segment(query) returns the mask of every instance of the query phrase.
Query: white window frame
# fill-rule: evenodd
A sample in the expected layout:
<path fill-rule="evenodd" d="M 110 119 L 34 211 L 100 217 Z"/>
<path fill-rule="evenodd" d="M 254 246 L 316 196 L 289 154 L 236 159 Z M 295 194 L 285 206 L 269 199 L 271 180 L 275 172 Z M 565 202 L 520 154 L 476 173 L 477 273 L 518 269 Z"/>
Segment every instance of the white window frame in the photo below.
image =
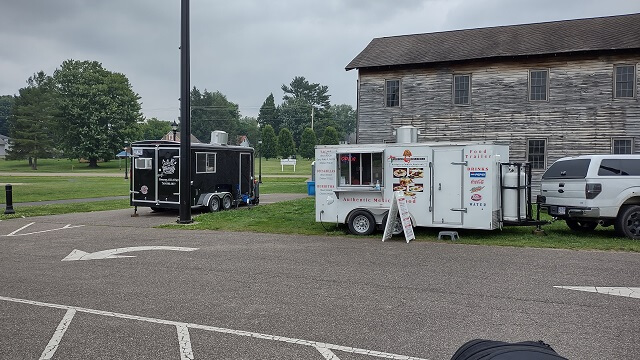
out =
<path fill-rule="evenodd" d="M 140 158 L 136 157 L 135 159 L 134 157 L 134 165 L 135 169 L 148 170 L 153 168 L 153 165 L 152 158 Z"/>
<path fill-rule="evenodd" d="M 217 153 L 215 152 L 196 152 L 196 174 L 211 173 L 216 173 L 217 169 Z M 205 171 L 199 171 L 198 166 L 198 156 L 200 155 L 205 155 Z M 209 170 L 208 168 L 209 162 L 209 155 L 213 155 L 213 170 Z"/>
<path fill-rule="evenodd" d="M 631 137 L 614 137 L 612 138 L 611 139 L 611 154 L 633 154 L 634 152 L 634 139 Z M 628 153 L 616 153 L 615 151 L 616 147 L 615 145 L 616 141 L 630 141 L 631 146 L 630 147 L 630 152 Z"/>
<path fill-rule="evenodd" d="M 384 88 L 384 104 L 386 108 L 397 108 L 401 107 L 402 101 L 402 81 L 399 79 L 385 79 Z M 388 96 L 388 86 L 389 82 L 397 82 L 398 84 L 398 104 L 396 105 L 389 105 Z"/>
<path fill-rule="evenodd" d="M 622 63 L 620 64 L 615 64 L 613 70 L 613 95 L 612 93 L 614 99 L 635 99 L 637 96 L 637 68 L 635 64 L 626 64 Z M 617 76 L 617 69 L 624 67 L 631 67 L 633 76 L 632 83 L 632 97 L 626 96 L 617 96 L 617 89 L 618 85 Z"/>
<path fill-rule="evenodd" d="M 528 138 L 526 144 L 526 146 L 527 162 L 531 163 L 532 169 L 546 169 L 547 167 L 548 153 L 548 140 L 545 138 Z M 544 158 L 542 167 L 534 167 L 532 161 L 530 161 L 530 156 L 535 155 L 541 155 L 539 154 L 531 154 L 530 149 L 531 148 L 530 143 L 532 141 L 543 141 L 544 143 L 544 152 L 545 153 L 541 154 Z"/>
<path fill-rule="evenodd" d="M 472 78 L 471 74 L 453 74 L 452 81 L 452 101 L 453 105 L 458 106 L 467 106 L 471 105 L 471 96 L 472 82 Z M 467 99 L 467 103 L 456 103 L 456 77 L 468 77 L 468 88 L 466 89 L 468 93 Z"/>
<path fill-rule="evenodd" d="M 547 67 L 547 69 L 530 69 L 528 73 L 529 74 L 528 79 L 528 100 L 531 102 L 549 102 L 549 97 L 550 91 L 549 93 L 550 77 L 550 71 Z M 546 72 L 545 93 L 545 99 L 533 99 L 532 96 L 533 95 L 532 88 L 533 87 L 532 80 L 532 72 Z"/>

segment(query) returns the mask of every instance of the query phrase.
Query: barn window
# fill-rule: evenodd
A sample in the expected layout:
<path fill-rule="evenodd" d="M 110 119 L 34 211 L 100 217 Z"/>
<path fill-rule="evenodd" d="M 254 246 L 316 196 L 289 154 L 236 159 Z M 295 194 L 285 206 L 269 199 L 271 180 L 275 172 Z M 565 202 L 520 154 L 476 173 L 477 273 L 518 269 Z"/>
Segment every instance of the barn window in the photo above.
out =
<path fill-rule="evenodd" d="M 470 104 L 470 97 L 471 75 L 454 75 L 453 80 L 453 100 L 454 104 L 459 105 L 466 105 Z"/>
<path fill-rule="evenodd" d="M 400 80 L 386 80 L 385 85 L 385 91 L 386 107 L 396 107 L 400 106 Z"/>
<path fill-rule="evenodd" d="M 529 139 L 528 142 L 527 153 L 527 157 L 528 161 L 531 165 L 532 169 L 546 169 L 546 139 Z"/>
<path fill-rule="evenodd" d="M 615 65 L 614 68 L 615 77 L 614 75 L 614 98 L 635 98 L 635 65 Z"/>
<path fill-rule="evenodd" d="M 633 139 L 629 138 L 613 138 L 612 141 L 612 153 L 615 154 L 632 154 L 633 152 Z"/>
<path fill-rule="evenodd" d="M 196 152 L 196 173 L 216 173 L 216 153 L 202 152 Z"/>
<path fill-rule="evenodd" d="M 529 101 L 548 101 L 548 88 L 549 70 L 530 70 L 529 79 Z"/>

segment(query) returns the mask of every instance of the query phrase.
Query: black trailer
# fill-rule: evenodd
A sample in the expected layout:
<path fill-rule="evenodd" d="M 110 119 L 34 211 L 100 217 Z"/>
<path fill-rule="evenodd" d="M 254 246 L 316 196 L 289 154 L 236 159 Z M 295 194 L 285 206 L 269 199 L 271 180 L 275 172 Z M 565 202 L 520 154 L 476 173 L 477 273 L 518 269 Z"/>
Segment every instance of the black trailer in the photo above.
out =
<path fill-rule="evenodd" d="M 254 149 L 250 147 L 215 144 L 191 143 L 191 207 L 206 207 L 211 211 L 226 209 L 243 204 L 258 204 L 259 200 L 258 185 L 254 175 Z M 130 190 L 130 205 L 149 207 L 155 210 L 178 209 L 180 204 L 180 143 L 175 141 L 155 140 L 143 140 L 131 144 L 133 158 L 131 171 Z"/>

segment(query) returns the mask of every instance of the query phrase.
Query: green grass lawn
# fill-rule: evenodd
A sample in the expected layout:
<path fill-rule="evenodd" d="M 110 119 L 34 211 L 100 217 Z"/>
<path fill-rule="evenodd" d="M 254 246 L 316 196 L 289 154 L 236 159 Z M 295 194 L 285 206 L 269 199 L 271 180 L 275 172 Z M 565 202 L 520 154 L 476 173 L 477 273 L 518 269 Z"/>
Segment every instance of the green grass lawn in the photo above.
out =
<path fill-rule="evenodd" d="M 0 176 L 0 182 L 3 186 L 0 198 L 0 203 L 4 204 L 6 197 L 4 193 L 4 185 L 9 182 L 12 186 L 13 203 L 53 200 L 92 198 L 114 196 L 126 196 L 129 192 L 129 181 L 123 178 L 105 177 L 28 177 Z"/>
<path fill-rule="evenodd" d="M 195 223 L 190 225 L 168 225 L 162 226 L 168 228 L 235 231 L 248 231 L 273 233 L 312 235 L 333 235 L 354 238 L 363 238 L 358 236 L 348 235 L 347 226 L 330 223 L 323 224 L 315 222 L 314 197 L 302 199 L 229 211 L 201 214 L 195 218 Z M 502 230 L 487 231 L 462 229 L 457 230 L 461 238 L 455 243 L 468 244 L 525 247 L 600 250 L 608 250 L 640 252 L 640 241 L 615 236 L 612 228 L 600 228 L 590 233 L 577 233 L 570 230 L 563 221 L 557 221 L 543 227 L 547 236 L 533 235 L 534 227 L 507 227 Z M 426 241 L 437 242 L 438 232 L 442 229 L 430 228 L 415 228 L 416 241 Z M 379 231 L 366 238 L 372 241 L 381 241 L 382 233 Z M 391 241 L 404 241 L 403 235 L 393 237 Z M 452 242 L 449 240 L 441 240 L 438 242 Z M 551 219 L 545 215 L 545 219 Z"/>
<path fill-rule="evenodd" d="M 115 173 L 122 172 L 124 177 L 125 164 L 125 160 L 113 160 L 106 162 L 99 162 L 97 169 L 88 167 L 88 163 L 76 160 L 60 159 L 38 159 L 38 170 L 32 170 L 27 160 L 8 160 L 0 159 L 0 173 L 5 172 L 47 173 L 66 173 L 71 172 L 94 173 Z M 312 160 L 301 159 L 297 159 L 297 164 L 294 172 L 293 166 L 285 166 L 283 172 L 280 163 L 280 159 L 271 159 L 267 160 L 262 158 L 262 176 L 281 175 L 301 177 L 311 177 L 311 164 Z M 260 161 L 257 157 L 255 160 L 255 174 L 258 178 L 260 167 Z M 128 168 L 131 162 L 127 162 Z"/>
<path fill-rule="evenodd" d="M 46 173 L 71 173 L 75 172 L 88 173 L 116 173 L 121 171 L 124 178 L 125 160 L 113 160 L 106 162 L 98 162 L 98 168 L 89 168 L 87 162 L 79 162 L 78 160 L 58 159 L 38 159 L 37 166 L 37 170 L 32 170 L 27 160 L 3 160 L 0 160 L 0 175 L 4 172 Z M 126 166 L 130 166 L 129 161 Z"/>

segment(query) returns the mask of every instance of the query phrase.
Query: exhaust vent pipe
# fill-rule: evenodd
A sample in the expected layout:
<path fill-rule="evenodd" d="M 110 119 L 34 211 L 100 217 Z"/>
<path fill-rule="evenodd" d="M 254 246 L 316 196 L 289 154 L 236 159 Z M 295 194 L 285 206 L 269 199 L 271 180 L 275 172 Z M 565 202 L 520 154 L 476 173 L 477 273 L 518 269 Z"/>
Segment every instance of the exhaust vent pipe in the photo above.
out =
<path fill-rule="evenodd" d="M 228 141 L 228 135 L 229 134 L 224 131 L 215 130 L 217 131 L 212 131 L 210 144 L 219 145 L 227 145 Z"/>
<path fill-rule="evenodd" d="M 396 143 L 417 143 L 418 141 L 419 129 L 413 126 L 401 126 L 394 131 L 396 136 Z"/>

